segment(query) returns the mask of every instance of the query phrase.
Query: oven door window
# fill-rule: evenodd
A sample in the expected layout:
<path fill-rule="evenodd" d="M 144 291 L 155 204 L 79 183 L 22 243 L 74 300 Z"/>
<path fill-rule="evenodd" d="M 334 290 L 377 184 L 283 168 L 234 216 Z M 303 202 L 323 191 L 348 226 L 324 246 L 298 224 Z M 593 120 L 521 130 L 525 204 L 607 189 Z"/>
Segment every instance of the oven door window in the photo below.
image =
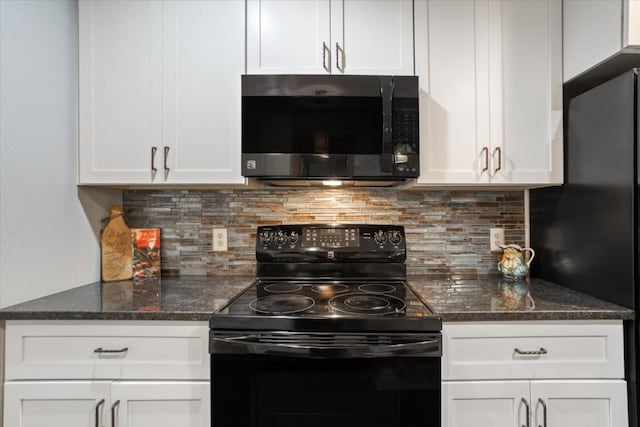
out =
<path fill-rule="evenodd" d="M 212 425 L 219 427 L 243 426 L 252 427 L 360 427 L 382 426 L 389 427 L 440 427 L 440 357 L 403 357 L 372 359 L 304 359 L 261 356 L 217 355 L 212 358 Z"/>

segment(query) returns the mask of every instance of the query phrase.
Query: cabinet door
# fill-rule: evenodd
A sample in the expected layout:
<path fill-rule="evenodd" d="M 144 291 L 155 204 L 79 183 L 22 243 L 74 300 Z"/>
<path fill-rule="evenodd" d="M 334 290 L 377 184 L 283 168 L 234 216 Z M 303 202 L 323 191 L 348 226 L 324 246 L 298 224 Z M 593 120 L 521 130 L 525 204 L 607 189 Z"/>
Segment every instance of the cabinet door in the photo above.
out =
<path fill-rule="evenodd" d="M 418 184 L 465 184 L 488 183 L 489 138 L 488 57 L 488 6 L 486 1 L 415 0 L 416 69 L 420 86 L 420 152 L 421 173 Z"/>
<path fill-rule="evenodd" d="M 491 157 L 490 168 L 492 184 L 559 184 L 563 182 L 562 149 L 562 3 L 554 0 L 533 0 L 505 1 L 489 2 L 489 28 L 490 58 L 489 69 L 491 141 Z"/>
<path fill-rule="evenodd" d="M 157 154 L 167 166 L 162 173 L 165 183 L 207 184 L 244 183 L 240 168 L 241 137 L 240 133 L 241 103 L 240 77 L 244 70 L 244 3 L 234 0 L 216 1 L 164 1 L 163 143 L 162 152 Z"/>
<path fill-rule="evenodd" d="M 496 381 L 448 382 L 444 381 L 442 385 L 442 427 L 508 427 L 530 425 L 526 421 L 526 405 L 523 399 L 528 403 L 529 391 L 529 381 Z"/>
<path fill-rule="evenodd" d="M 414 75 L 413 28 L 413 0 L 332 0 L 331 9 L 332 73 L 375 75 L 385 74 L 398 75 Z"/>
<path fill-rule="evenodd" d="M 572 427 L 628 427 L 627 415 L 626 382 L 621 380 L 608 381 L 604 380 L 594 380 L 590 381 L 531 381 L 533 420 L 533 425 Z M 547 421 L 544 423 L 544 404 L 547 409 Z"/>
<path fill-rule="evenodd" d="M 563 6 L 564 80 L 569 80 L 612 55 L 623 47 L 621 42 L 623 30 L 623 0 L 563 0 Z"/>
<path fill-rule="evenodd" d="M 152 173 L 152 146 L 161 149 L 161 124 L 162 2 L 152 0 L 110 1 L 94 1 L 84 0 L 79 2 L 79 184 L 124 184 L 161 182 L 161 175 Z M 158 151 L 156 163 L 160 160 Z"/>
<path fill-rule="evenodd" d="M 117 382 L 112 384 L 111 399 L 115 407 L 116 426 L 121 427 L 210 427 L 210 382 Z"/>
<path fill-rule="evenodd" d="M 247 0 L 247 74 L 325 74 L 331 71 L 331 54 L 330 23 L 330 0 Z"/>
<path fill-rule="evenodd" d="M 40 381 L 36 382 L 9 382 L 4 385 L 4 425 L 14 427 L 85 427 L 95 425 L 96 415 L 101 426 L 107 424 L 109 399 L 109 383 L 84 381 L 70 382 L 51 382 Z"/>

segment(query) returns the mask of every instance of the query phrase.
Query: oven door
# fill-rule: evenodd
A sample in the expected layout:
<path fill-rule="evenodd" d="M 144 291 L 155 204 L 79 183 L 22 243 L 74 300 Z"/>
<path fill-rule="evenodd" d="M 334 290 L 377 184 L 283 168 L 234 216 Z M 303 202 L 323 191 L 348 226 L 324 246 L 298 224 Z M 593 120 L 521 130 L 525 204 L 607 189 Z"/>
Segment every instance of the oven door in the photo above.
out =
<path fill-rule="evenodd" d="M 219 427 L 297 427 L 301 426 L 364 427 L 378 426 L 393 427 L 440 427 L 440 369 L 441 343 L 440 334 L 395 334 L 258 333 L 214 333 L 211 340 L 212 386 L 212 425 Z"/>

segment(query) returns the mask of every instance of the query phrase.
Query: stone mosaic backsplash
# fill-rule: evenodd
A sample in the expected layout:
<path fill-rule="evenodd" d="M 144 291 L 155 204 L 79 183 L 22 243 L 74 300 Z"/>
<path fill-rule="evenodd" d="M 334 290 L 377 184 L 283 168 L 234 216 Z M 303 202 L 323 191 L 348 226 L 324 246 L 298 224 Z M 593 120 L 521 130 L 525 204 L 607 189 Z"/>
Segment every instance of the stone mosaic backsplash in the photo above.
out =
<path fill-rule="evenodd" d="M 192 190 L 124 190 L 123 201 L 126 222 L 132 228 L 161 227 L 162 275 L 169 276 L 192 274 L 201 275 L 255 275 L 255 234 L 257 225 L 292 223 L 386 223 L 404 225 L 408 247 L 407 270 L 409 275 L 450 274 L 468 275 L 497 273 L 496 264 L 500 255 L 489 252 L 489 227 L 504 227 L 506 243 L 524 244 L 524 200 L 522 191 L 481 192 L 381 189 L 311 189 Z M 228 252 L 212 252 L 213 228 L 226 228 L 228 233 Z"/>

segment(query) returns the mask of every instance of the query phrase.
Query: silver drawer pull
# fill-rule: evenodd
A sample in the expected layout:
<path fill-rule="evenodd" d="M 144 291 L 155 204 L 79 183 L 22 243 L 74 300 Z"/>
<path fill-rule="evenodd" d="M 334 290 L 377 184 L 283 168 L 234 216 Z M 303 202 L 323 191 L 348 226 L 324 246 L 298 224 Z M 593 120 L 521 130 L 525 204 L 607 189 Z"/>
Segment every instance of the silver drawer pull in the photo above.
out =
<path fill-rule="evenodd" d="M 128 347 L 125 347 L 121 349 L 104 349 L 100 347 L 94 350 L 94 353 L 106 353 L 110 354 L 117 353 L 123 353 L 128 351 Z"/>
<path fill-rule="evenodd" d="M 548 353 L 548 351 L 540 346 L 540 349 L 535 351 L 523 351 L 517 348 L 514 349 L 514 352 L 521 355 L 544 355 Z"/>

